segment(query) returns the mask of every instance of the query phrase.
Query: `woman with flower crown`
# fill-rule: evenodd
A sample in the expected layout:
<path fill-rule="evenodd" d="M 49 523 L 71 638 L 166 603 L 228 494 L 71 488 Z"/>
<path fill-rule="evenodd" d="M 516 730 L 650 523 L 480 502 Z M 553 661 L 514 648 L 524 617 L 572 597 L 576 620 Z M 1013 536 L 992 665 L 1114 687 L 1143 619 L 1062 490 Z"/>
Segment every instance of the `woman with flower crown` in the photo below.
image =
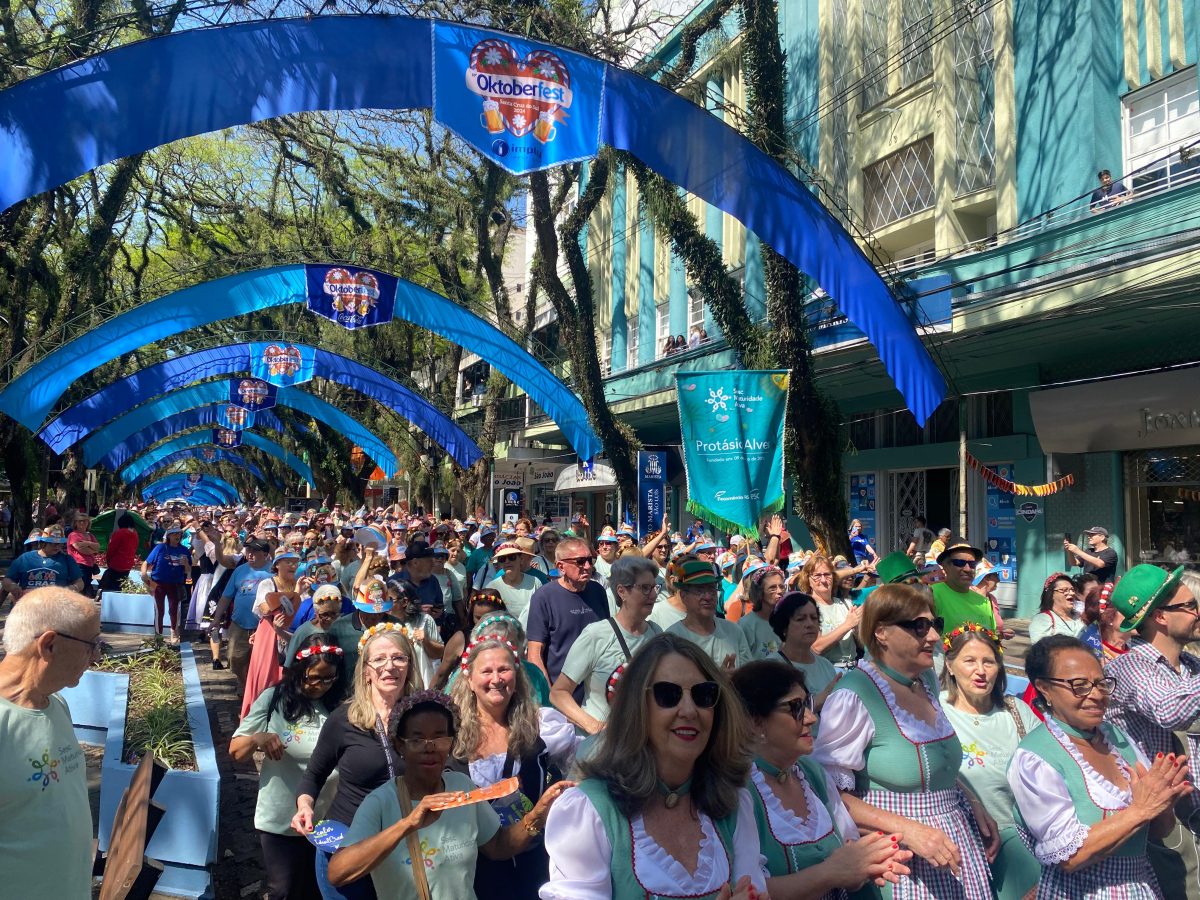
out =
<path fill-rule="evenodd" d="M 473 783 L 484 788 L 513 776 L 520 780 L 519 790 L 490 802 L 504 826 L 522 820 L 553 785 L 561 783 L 573 760 L 577 741 L 574 727 L 558 710 L 538 706 L 518 646 L 500 635 L 486 633 L 472 641 L 462 656 L 460 677 L 455 680 L 449 692 L 461 719 L 454 747 L 454 757 L 467 766 Z M 548 880 L 548 857 L 539 835 L 532 845 L 510 860 L 479 859 L 473 887 L 479 900 L 535 900 L 539 886 Z"/>
<path fill-rule="evenodd" d="M 945 664 L 941 676 L 940 701 L 963 749 L 959 774 L 996 822 L 1002 846 L 991 864 L 992 886 L 998 900 L 1019 900 L 1036 887 L 1042 867 L 1022 841 L 1013 819 L 1014 797 L 1006 778 L 1008 764 L 1022 737 L 1042 724 L 1025 701 L 1006 695 L 1006 677 L 1000 644 L 991 630 L 975 623 L 966 623 L 944 637 Z"/>

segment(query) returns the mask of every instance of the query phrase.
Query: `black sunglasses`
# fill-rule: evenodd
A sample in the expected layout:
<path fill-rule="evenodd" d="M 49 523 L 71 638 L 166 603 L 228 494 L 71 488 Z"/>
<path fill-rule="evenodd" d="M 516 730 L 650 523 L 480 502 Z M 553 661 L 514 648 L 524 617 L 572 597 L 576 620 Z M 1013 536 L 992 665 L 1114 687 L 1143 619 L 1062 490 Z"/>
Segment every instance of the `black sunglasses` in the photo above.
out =
<path fill-rule="evenodd" d="M 807 712 L 816 712 L 814 699 L 811 694 L 804 697 L 781 702 L 776 707 L 781 710 L 787 710 L 794 719 L 799 722 L 803 721 Z"/>
<path fill-rule="evenodd" d="M 893 624 L 911 632 L 920 639 L 924 638 L 932 627 L 940 634 L 943 630 L 945 622 L 943 617 L 938 616 L 931 619 L 927 617 L 920 617 L 910 620 L 898 621 Z"/>
<path fill-rule="evenodd" d="M 650 689 L 652 695 L 657 706 L 662 709 L 674 709 L 680 704 L 685 688 L 677 683 L 666 681 L 654 682 Z M 719 698 L 720 692 L 720 685 L 710 680 L 692 685 L 688 690 L 693 703 L 697 708 L 706 709 L 714 708 Z"/>
<path fill-rule="evenodd" d="M 966 567 L 975 568 L 977 565 L 977 561 L 973 559 L 952 559 L 947 560 L 948 563 L 958 568 L 968 568 Z"/>

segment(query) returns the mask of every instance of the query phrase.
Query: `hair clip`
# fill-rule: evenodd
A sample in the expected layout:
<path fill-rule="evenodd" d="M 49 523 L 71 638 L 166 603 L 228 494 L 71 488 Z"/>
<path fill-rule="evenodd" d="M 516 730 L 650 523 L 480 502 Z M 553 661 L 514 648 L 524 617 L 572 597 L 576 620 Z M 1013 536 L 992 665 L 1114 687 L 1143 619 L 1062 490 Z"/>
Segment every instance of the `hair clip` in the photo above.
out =
<path fill-rule="evenodd" d="M 320 644 L 322 645 L 314 645 L 304 648 L 297 652 L 295 659 L 306 659 L 313 656 L 329 653 L 339 656 L 345 655 L 343 649 L 336 645 Z"/>
<path fill-rule="evenodd" d="M 386 632 L 396 632 L 404 636 L 404 627 L 398 623 L 388 622 L 383 622 L 367 628 L 364 632 L 358 643 L 358 647 L 360 654 L 365 647 L 367 643 L 375 637 Z"/>

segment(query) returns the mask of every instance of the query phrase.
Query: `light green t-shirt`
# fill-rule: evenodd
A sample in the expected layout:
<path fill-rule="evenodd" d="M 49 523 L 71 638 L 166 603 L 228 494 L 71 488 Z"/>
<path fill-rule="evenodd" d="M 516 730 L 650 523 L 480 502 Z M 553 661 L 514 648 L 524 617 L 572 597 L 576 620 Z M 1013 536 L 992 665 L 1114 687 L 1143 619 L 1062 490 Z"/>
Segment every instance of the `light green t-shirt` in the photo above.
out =
<path fill-rule="evenodd" d="M 677 623 L 682 621 L 685 616 L 685 612 L 676 608 L 666 600 L 660 598 L 655 604 L 647 620 L 654 623 L 665 631 Z"/>
<path fill-rule="evenodd" d="M 760 660 L 768 658 L 778 650 L 782 642 L 766 620 L 751 610 L 737 620 L 736 624 L 746 635 L 750 650 L 752 659 Z"/>
<path fill-rule="evenodd" d="M 594 565 L 594 571 L 606 579 L 610 578 L 612 563 L 597 555 Z"/>
<path fill-rule="evenodd" d="M 736 658 L 735 666 L 741 666 L 753 659 L 745 632 L 735 624 L 722 619 L 714 619 L 715 629 L 710 635 L 701 635 L 693 632 L 686 627 L 681 620 L 665 630 L 669 633 L 678 635 L 691 641 L 703 649 L 714 661 L 719 666 L 723 666 L 727 656 L 733 654 Z"/>
<path fill-rule="evenodd" d="M 500 820 L 489 802 L 480 802 L 442 812 L 437 821 L 418 831 L 419 845 L 432 897 L 436 900 L 468 900 L 475 897 L 473 885 L 479 846 L 487 843 L 500 830 Z M 348 846 L 376 835 L 402 818 L 394 782 L 389 781 L 366 796 L 356 812 L 343 845 Z M 407 840 L 402 840 L 371 874 L 377 895 L 388 900 L 417 900 L 418 896 L 411 872 L 412 863 Z M 469 791 L 477 787 L 467 776 L 448 771 L 443 773 L 444 791 Z"/>
<path fill-rule="evenodd" d="M 834 665 L 827 659 L 820 655 L 814 655 L 814 663 L 805 663 L 786 659 L 778 653 L 769 658 L 790 662 L 795 668 L 804 672 L 806 686 L 810 694 L 816 696 L 825 690 L 840 674 Z"/>
<path fill-rule="evenodd" d="M 945 621 L 942 633 L 947 635 L 966 622 L 975 623 L 994 631 L 996 627 L 994 614 L 991 602 L 987 597 L 969 589 L 964 592 L 956 591 L 945 582 L 939 582 L 932 586 L 935 615 L 943 617 Z"/>
<path fill-rule="evenodd" d="M 0 698 L 0 896 L 18 898 L 52 897 L 56 900 L 91 900 L 93 822 L 89 804 L 85 758 L 73 731 L 67 703 L 55 693 L 44 710 L 24 708 Z"/>
<path fill-rule="evenodd" d="M 614 670 L 625 662 L 625 656 L 610 622 L 620 625 L 615 619 L 592 623 L 585 627 L 571 647 L 562 668 L 562 673 L 584 688 L 583 710 L 600 721 L 605 721 L 610 710 L 606 695 L 607 681 Z M 631 654 L 635 654 L 641 645 L 662 631 L 657 624 L 648 621 L 643 635 L 635 635 L 622 628 L 621 631 Z"/>
<path fill-rule="evenodd" d="M 497 590 L 500 594 L 504 601 L 508 612 L 519 620 L 523 627 L 527 626 L 529 611 L 529 605 L 533 594 L 542 584 L 534 577 L 525 573 L 519 585 L 515 587 L 506 584 L 502 577 L 496 577 L 486 584 L 487 588 Z"/>
<path fill-rule="evenodd" d="M 255 810 L 254 825 L 256 829 L 278 835 L 297 836 L 290 823 L 296 809 L 297 790 L 328 713 L 318 709 L 312 717 L 290 723 L 285 719 L 280 702 L 272 712 L 268 724 L 267 713 L 277 688 L 270 688 L 260 693 L 232 736 L 249 736 L 259 732 L 268 732 L 277 735 L 284 744 L 284 755 L 277 761 L 264 755 L 260 775 L 260 786 Z M 331 799 L 330 782 L 336 783 L 336 773 L 321 791 Z"/>
<path fill-rule="evenodd" d="M 1012 715 L 1007 708 L 994 708 L 987 715 L 979 716 L 956 709 L 950 703 L 947 692 L 940 695 L 941 704 L 959 739 L 962 749 L 961 775 L 1002 829 L 1014 826 L 1013 809 L 1016 802 L 1006 777 L 1009 762 L 1018 745 L 1020 738 Z M 1026 734 L 1043 725 L 1028 705 L 1018 698 L 1013 698 Z"/>

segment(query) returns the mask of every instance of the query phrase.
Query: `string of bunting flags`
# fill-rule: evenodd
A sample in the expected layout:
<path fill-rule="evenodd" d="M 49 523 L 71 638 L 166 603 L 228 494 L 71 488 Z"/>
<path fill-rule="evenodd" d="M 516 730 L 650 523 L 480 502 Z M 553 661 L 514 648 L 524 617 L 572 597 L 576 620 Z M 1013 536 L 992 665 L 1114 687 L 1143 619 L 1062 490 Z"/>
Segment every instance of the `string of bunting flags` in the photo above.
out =
<path fill-rule="evenodd" d="M 1004 478 L 994 471 L 986 466 L 967 451 L 965 455 L 967 464 L 989 484 L 1001 491 L 1019 496 L 1028 496 L 1045 497 L 1053 495 L 1074 483 L 1074 477 L 1071 473 L 1051 483 L 1032 485 L 1019 484 Z"/>

